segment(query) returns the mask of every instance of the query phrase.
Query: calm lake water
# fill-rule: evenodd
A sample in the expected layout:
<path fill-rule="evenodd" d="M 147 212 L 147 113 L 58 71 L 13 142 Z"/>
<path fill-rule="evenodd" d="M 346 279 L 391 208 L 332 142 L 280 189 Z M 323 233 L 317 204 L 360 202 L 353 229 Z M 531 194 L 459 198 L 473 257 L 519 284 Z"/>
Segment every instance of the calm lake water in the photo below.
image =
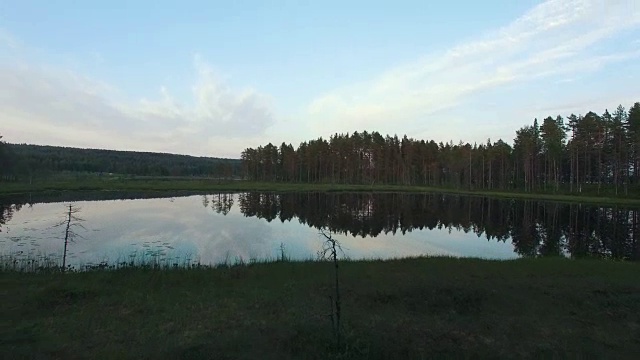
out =
<path fill-rule="evenodd" d="M 33 197 L 0 198 L 0 254 L 4 256 L 62 258 L 64 250 L 64 226 L 55 226 L 64 220 L 70 203 L 79 209 L 80 225 L 73 228 L 77 235 L 68 245 L 67 264 L 79 267 L 87 264 L 116 263 L 149 259 L 171 263 L 199 262 L 203 264 L 270 259 L 279 258 L 282 248 L 288 257 L 299 260 L 314 258 L 324 243 L 318 229 L 327 229 L 341 242 L 345 255 L 351 259 L 378 258 L 382 259 L 426 255 L 443 255 L 497 259 L 510 259 L 526 256 L 602 257 L 637 261 L 640 257 L 638 209 L 621 207 L 603 207 L 437 194 L 355 193 L 292 193 L 282 194 L 266 193 L 180 194 L 104 192 L 100 193 L 64 194 Z"/>

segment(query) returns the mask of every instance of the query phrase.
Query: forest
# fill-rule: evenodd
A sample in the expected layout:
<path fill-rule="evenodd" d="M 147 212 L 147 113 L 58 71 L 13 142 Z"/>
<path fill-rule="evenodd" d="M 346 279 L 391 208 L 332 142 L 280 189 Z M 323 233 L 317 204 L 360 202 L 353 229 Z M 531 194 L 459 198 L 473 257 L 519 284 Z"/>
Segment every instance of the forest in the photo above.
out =
<path fill-rule="evenodd" d="M 34 176 L 45 177 L 53 173 L 63 172 L 102 173 L 123 174 L 145 176 L 187 176 L 232 178 L 241 176 L 241 163 L 236 159 L 227 159 L 158 153 L 91 149 L 20 144 L 0 143 L 0 177 L 8 180 Z"/>
<path fill-rule="evenodd" d="M 611 114 L 607 109 L 601 114 L 590 111 L 584 115 L 577 115 L 549 117 L 518 129 L 511 145 L 503 140 L 478 144 L 430 141 L 414 139 L 405 135 L 401 138 L 368 131 L 332 135 L 329 139 L 320 138 L 304 142 L 296 148 L 283 142 L 279 147 L 270 143 L 256 148 L 246 148 L 241 155 L 243 171 L 250 180 L 281 182 L 356 184 L 396 184 L 441 187 L 476 190 L 513 190 L 581 193 L 586 191 L 599 193 L 603 191 L 626 194 L 640 183 L 640 135 L 640 102 L 636 102 L 628 111 L 621 105 Z"/>
<path fill-rule="evenodd" d="M 0 134 L 0 180 L 4 179 L 8 175 L 11 170 L 13 164 L 11 162 L 10 156 L 8 152 L 7 146 L 2 140 L 3 137 Z"/>

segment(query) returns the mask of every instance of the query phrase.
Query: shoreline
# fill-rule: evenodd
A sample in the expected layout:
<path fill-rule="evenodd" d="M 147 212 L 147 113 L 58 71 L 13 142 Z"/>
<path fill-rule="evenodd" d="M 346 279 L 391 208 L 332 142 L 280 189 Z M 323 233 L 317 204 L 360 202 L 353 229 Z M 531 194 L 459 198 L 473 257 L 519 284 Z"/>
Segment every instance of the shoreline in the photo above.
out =
<path fill-rule="evenodd" d="M 0 196 L 7 196 L 58 191 L 185 191 L 202 192 L 221 191 L 225 192 L 248 191 L 283 192 L 381 192 L 416 193 L 436 193 L 510 199 L 544 201 L 601 205 L 619 205 L 640 206 L 640 198 L 621 195 L 615 196 L 607 196 L 541 193 L 529 193 L 514 191 L 497 191 L 457 189 L 417 186 L 393 185 L 368 185 L 287 183 L 264 183 L 239 180 L 232 181 L 223 180 L 185 179 L 176 180 L 122 179 L 109 179 L 105 180 L 87 180 L 51 182 L 37 182 L 33 184 L 15 183 L 1 183 Z"/>

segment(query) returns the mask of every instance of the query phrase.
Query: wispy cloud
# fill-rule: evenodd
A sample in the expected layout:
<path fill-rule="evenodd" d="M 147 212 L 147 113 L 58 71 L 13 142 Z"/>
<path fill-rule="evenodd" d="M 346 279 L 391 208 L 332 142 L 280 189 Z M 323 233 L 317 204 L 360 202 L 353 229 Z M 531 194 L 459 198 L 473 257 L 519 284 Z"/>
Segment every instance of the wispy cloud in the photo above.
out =
<path fill-rule="evenodd" d="M 8 141 L 20 141 L 40 143 L 55 143 L 87 147 L 97 147 L 176 152 L 237 157 L 247 139 L 259 137 L 275 122 L 269 98 L 252 89 L 239 90 L 233 89 L 217 78 L 205 61 L 197 57 L 194 61 L 195 82 L 190 103 L 181 103 L 164 87 L 160 88 L 157 96 L 133 102 L 116 101 L 117 89 L 73 72 L 24 64 L 0 64 L 0 116 L 3 120 L 3 133 Z"/>
<path fill-rule="evenodd" d="M 640 25 L 640 7 L 631 1 L 617 0 L 550 0 L 536 6 L 522 16 L 506 26 L 486 34 L 481 38 L 455 46 L 443 53 L 429 55 L 417 61 L 390 70 L 367 82 L 336 89 L 313 100 L 308 107 L 308 114 L 313 120 L 313 131 L 351 131 L 365 128 L 393 132 L 399 122 L 408 125 L 441 125 L 433 114 L 462 104 L 465 98 L 484 92 L 550 76 L 570 77 L 582 73 L 595 71 L 609 64 L 640 57 L 640 50 L 632 47 L 610 52 L 600 51 L 596 48 L 610 38 Z"/>
<path fill-rule="evenodd" d="M 6 46 L 10 48 L 17 48 L 18 46 L 18 41 L 10 34 L 6 31 L 0 28 L 0 46 Z"/>

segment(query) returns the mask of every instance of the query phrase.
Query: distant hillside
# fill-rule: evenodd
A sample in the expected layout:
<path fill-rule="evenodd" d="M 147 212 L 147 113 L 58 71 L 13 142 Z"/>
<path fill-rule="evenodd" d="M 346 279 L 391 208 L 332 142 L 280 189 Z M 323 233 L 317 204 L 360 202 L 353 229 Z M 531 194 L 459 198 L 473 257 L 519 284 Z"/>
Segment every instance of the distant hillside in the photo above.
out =
<path fill-rule="evenodd" d="M 162 153 L 123 151 L 107 150 L 21 144 L 6 144 L 14 156 L 15 167 L 20 173 L 31 172 L 60 172 L 64 171 L 121 174 L 148 176 L 223 176 L 228 177 L 240 175 L 241 163 L 240 159 L 227 159 L 208 157 L 200 157 Z"/>

